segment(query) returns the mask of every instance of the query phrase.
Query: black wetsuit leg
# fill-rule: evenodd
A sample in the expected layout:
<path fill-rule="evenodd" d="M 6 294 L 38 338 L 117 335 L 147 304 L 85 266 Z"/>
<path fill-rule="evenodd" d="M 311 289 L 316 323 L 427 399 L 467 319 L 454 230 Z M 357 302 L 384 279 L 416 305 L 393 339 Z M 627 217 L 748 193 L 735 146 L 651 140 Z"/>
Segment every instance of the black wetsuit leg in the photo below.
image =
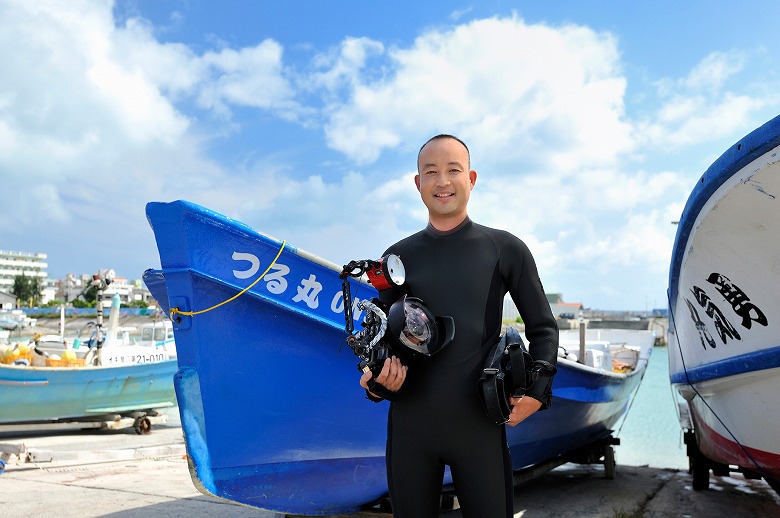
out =
<path fill-rule="evenodd" d="M 446 433 L 417 435 L 388 433 L 387 470 L 393 513 L 396 518 L 436 518 L 439 514 L 441 489 L 445 464 L 450 466 L 462 514 L 466 518 L 505 518 L 513 516 L 513 492 L 510 455 L 506 441 L 505 428 L 482 419 L 490 428 L 487 433 L 472 426 L 474 422 L 462 421 L 454 426 L 450 423 L 442 427 Z"/>
<path fill-rule="evenodd" d="M 511 518 L 513 514 L 514 489 L 512 483 L 512 469 L 511 458 L 506 441 L 505 428 L 500 426 L 503 448 L 485 446 L 474 448 L 465 448 L 450 465 L 462 515 L 467 518 L 488 517 Z M 501 465 L 502 469 L 490 468 Z"/>
<path fill-rule="evenodd" d="M 450 467 L 463 518 L 505 518 L 513 516 L 513 495 L 511 459 L 507 443 L 505 427 L 496 425 L 487 419 L 475 396 L 469 398 L 464 394 L 458 394 L 458 385 L 450 384 L 452 398 L 448 400 L 443 393 L 437 397 L 443 403 L 433 408 L 429 405 L 419 406 L 412 400 L 397 401 L 392 403 L 388 418 L 387 473 L 395 518 L 433 518 L 438 516 L 444 469 L 446 464 Z M 430 376 L 430 379 L 446 380 L 461 379 L 468 363 L 452 366 L 440 366 L 450 372 L 450 376 Z"/>
<path fill-rule="evenodd" d="M 435 518 L 439 516 L 440 497 L 444 472 L 444 465 L 438 457 L 437 452 L 430 448 L 430 441 L 399 441 L 409 444 L 397 445 L 393 444 L 392 418 L 388 416 L 388 436 L 386 456 L 386 469 L 394 518 Z"/>

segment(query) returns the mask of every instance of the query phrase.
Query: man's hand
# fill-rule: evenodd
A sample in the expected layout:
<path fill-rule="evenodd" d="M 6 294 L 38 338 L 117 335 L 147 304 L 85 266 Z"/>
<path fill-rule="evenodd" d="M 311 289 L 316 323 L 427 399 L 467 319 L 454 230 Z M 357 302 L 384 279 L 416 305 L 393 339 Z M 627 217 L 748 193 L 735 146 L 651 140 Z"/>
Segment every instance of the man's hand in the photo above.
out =
<path fill-rule="evenodd" d="M 531 397 L 518 397 L 520 398 L 511 397 L 509 402 L 513 406 L 507 424 L 511 426 L 514 426 L 521 422 L 534 413 L 541 407 L 542 403 L 539 401 Z"/>
<path fill-rule="evenodd" d="M 382 369 L 375 381 L 391 391 L 396 392 L 400 389 L 404 382 L 407 369 L 396 356 L 385 359 Z M 372 372 L 368 371 L 363 374 L 360 380 L 360 385 L 368 391 L 368 382 L 372 377 Z M 375 397 L 380 397 L 375 394 L 371 393 Z"/>

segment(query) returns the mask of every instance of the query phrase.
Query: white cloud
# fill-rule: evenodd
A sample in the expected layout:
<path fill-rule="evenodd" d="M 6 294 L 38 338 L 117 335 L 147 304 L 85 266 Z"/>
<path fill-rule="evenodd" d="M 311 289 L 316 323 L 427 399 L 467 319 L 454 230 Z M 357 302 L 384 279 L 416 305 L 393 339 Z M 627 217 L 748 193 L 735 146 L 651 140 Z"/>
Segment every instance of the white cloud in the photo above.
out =
<path fill-rule="evenodd" d="M 369 58 L 383 54 L 385 49 L 382 43 L 366 38 L 355 38 L 349 37 L 344 39 L 339 47 L 315 56 L 312 64 L 315 71 L 301 81 L 301 88 L 309 90 L 323 88 L 328 92 L 335 92 L 345 86 L 349 87 L 358 83 Z"/>
<path fill-rule="evenodd" d="M 154 142 L 169 144 L 182 136 L 188 126 L 187 117 L 178 112 L 141 71 L 126 68 L 116 56 L 115 37 L 121 30 L 115 30 L 111 22 L 110 5 L 106 2 L 63 3 L 55 2 L 5 3 L 0 12 L 5 24 L 0 39 L 0 59 L 4 64 L 4 80 L 0 85 L 0 98 L 8 100 L 0 108 L 0 123 L 3 129 L 0 164 L 3 169 L 36 177 L 57 178 L 83 172 L 86 166 L 115 146 L 144 145 Z"/>
<path fill-rule="evenodd" d="M 678 149 L 705 142 L 714 141 L 733 134 L 737 128 L 743 128 L 745 132 L 752 129 L 758 111 L 766 105 L 767 100 L 748 95 L 739 95 L 728 92 L 712 100 L 699 95 L 687 97 L 680 95 L 671 99 L 659 109 L 657 120 L 640 128 L 650 146 L 671 149 Z"/>
<path fill-rule="evenodd" d="M 704 57 L 691 71 L 682 81 L 683 86 L 691 91 L 714 90 L 718 90 L 722 88 L 728 79 L 734 76 L 743 70 L 746 60 L 746 56 L 742 53 L 734 51 L 730 52 L 714 52 Z"/>
<path fill-rule="evenodd" d="M 772 91 L 762 92 L 738 93 L 730 88 L 729 80 L 739 74 L 745 66 L 747 58 L 743 53 L 733 51 L 728 53 L 714 52 L 706 56 L 683 78 L 665 78 L 656 82 L 660 102 L 651 118 L 636 124 L 638 139 L 648 146 L 670 150 L 675 150 L 702 143 L 718 141 L 723 138 L 751 130 L 755 126 L 757 114 L 768 104 L 777 102 L 777 94 Z"/>
<path fill-rule="evenodd" d="M 108 114 L 113 111 L 120 130 L 135 143 L 142 144 L 155 140 L 171 143 L 180 137 L 188 126 L 187 118 L 180 114 L 160 92 L 157 87 L 140 74 L 127 73 L 120 65 L 104 58 L 97 60 L 85 71 L 85 75 L 97 91 L 93 99 L 105 105 L 104 114 Z"/>
<path fill-rule="evenodd" d="M 0 7 L 4 28 L 0 33 L 0 59 L 4 64 L 4 77 L 0 85 L 0 172 L 5 190 L 18 194 L 7 201 L 8 212 L 26 214 L 35 206 L 36 219 L 50 221 L 53 227 L 72 225 L 76 220 L 93 226 L 102 218 L 138 218 L 143 223 L 143 205 L 155 196 L 197 198 L 212 202 L 235 184 L 220 167 L 201 155 L 202 140 L 192 132 L 191 121 L 174 103 L 189 96 L 208 100 L 207 109 L 231 106 L 256 106 L 288 117 L 300 111 L 291 99 L 291 90 L 281 75 L 281 46 L 269 40 L 254 47 L 196 55 L 184 45 L 158 43 L 146 22 L 130 19 L 123 28 L 114 25 L 110 2 L 5 2 Z M 133 214 L 119 212 L 118 196 Z M 0 228 L 11 229 L 5 221 Z M 73 234 L 64 230 L 60 236 Z"/>
<path fill-rule="evenodd" d="M 217 52 L 207 52 L 202 58 L 202 62 L 212 70 L 213 77 L 204 83 L 198 96 L 198 101 L 202 106 L 224 114 L 229 111 L 228 105 L 258 108 L 268 110 L 286 119 L 295 120 L 301 111 L 301 107 L 294 100 L 292 87 L 283 75 L 282 48 L 276 41 L 266 40 L 256 46 L 237 50 L 227 48 Z"/>
<path fill-rule="evenodd" d="M 155 38 L 154 29 L 146 20 L 132 18 L 125 21 L 125 25 L 112 33 L 112 58 L 125 69 L 144 77 L 168 96 L 174 99 L 191 94 L 207 73 L 206 64 L 193 53 L 186 45 L 179 43 L 161 43 Z"/>
<path fill-rule="evenodd" d="M 461 19 L 469 13 L 473 11 L 473 7 L 469 7 L 467 8 L 453 11 L 449 16 L 449 19 L 455 22 L 459 21 Z"/>
<path fill-rule="evenodd" d="M 418 37 L 410 49 L 393 48 L 387 51 L 394 73 L 376 79 L 355 83 L 349 102 L 331 107 L 332 114 L 325 130 L 331 145 L 359 162 L 373 162 L 384 149 L 394 147 L 411 136 L 417 140 L 441 131 L 457 133 L 481 148 L 490 149 L 492 153 L 517 157 L 530 151 L 556 167 L 569 169 L 595 163 L 609 163 L 631 146 L 630 128 L 623 120 L 623 99 L 625 80 L 619 73 L 618 53 L 613 38 L 586 28 L 570 26 L 559 29 L 541 25 L 528 25 L 518 18 L 479 20 L 443 31 L 433 30 Z"/>
<path fill-rule="evenodd" d="M 226 207 L 226 213 L 281 239 L 294 239 L 296 246 L 336 263 L 345 263 L 353 259 L 377 258 L 389 244 L 423 227 L 427 221 L 427 214 L 414 187 L 413 174 L 407 173 L 376 186 L 360 173 L 351 172 L 336 181 L 328 182 L 316 174 L 298 181 L 282 174 L 264 178 L 262 188 L 245 184 L 239 188 L 246 192 L 256 192 L 261 195 L 266 205 L 253 207 L 242 206 L 238 212 Z"/>

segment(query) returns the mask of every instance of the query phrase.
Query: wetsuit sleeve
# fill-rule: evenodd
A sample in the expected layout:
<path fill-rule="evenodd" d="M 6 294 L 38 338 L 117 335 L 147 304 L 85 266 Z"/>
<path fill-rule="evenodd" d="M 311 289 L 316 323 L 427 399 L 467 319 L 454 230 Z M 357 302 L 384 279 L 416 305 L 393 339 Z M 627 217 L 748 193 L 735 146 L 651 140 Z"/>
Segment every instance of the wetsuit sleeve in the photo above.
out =
<path fill-rule="evenodd" d="M 502 250 L 501 257 L 502 271 L 509 292 L 517 307 L 525 325 L 525 335 L 528 340 L 528 350 L 534 360 L 544 360 L 553 365 L 557 365 L 558 340 L 559 336 L 557 324 L 544 291 L 533 256 L 525 244 L 520 240 L 515 238 Z M 542 409 L 550 408 L 553 376 L 542 376 L 529 389 L 525 394 L 542 402 Z"/>

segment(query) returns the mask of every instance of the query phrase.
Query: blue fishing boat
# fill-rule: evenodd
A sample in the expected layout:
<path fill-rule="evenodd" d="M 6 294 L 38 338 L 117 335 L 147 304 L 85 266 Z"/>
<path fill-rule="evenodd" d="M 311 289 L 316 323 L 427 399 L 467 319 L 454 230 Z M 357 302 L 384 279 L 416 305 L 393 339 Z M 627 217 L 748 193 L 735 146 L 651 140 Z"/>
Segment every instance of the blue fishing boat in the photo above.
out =
<path fill-rule="evenodd" d="M 24 365 L 10 365 L 0 364 L 0 425 L 47 424 L 63 423 L 81 420 L 114 419 L 114 415 L 121 416 L 175 406 L 176 402 L 172 381 L 177 368 L 175 359 L 138 365 L 88 366 L 35 367 Z"/>
<path fill-rule="evenodd" d="M 174 383 L 194 482 L 201 492 L 263 509 L 292 514 L 321 515 L 351 512 L 373 505 L 387 494 L 384 458 L 388 403 L 370 403 L 358 385 L 357 359 L 346 345 L 342 268 L 213 211 L 185 201 L 148 204 L 146 210 L 159 250 L 162 269 L 145 271 L 144 282 L 173 322 L 179 366 Z M 649 332 L 633 335 L 634 344 L 590 336 L 560 352 L 552 409 L 538 413 L 507 432 L 515 470 L 522 470 L 560 459 L 587 446 L 599 444 L 597 460 L 614 470 L 611 442 L 612 427 L 625 412 L 644 372 L 655 337 Z M 349 278 L 353 318 L 357 324 L 364 316 L 359 304 L 378 295 L 371 283 Z M 612 370 L 613 358 L 628 368 Z M 576 361 L 589 357 L 590 365 Z M 452 482 L 447 471 L 444 484 Z"/>
<path fill-rule="evenodd" d="M 734 144 L 710 166 L 697 182 L 687 202 L 679 223 L 670 266 L 669 291 L 670 332 L 669 339 L 669 363 L 671 383 L 681 397 L 678 407 L 681 426 L 684 430 L 695 490 L 709 487 L 709 473 L 725 474 L 734 468 L 751 476 L 763 477 L 780 492 L 780 405 L 776 396 L 780 390 L 780 285 L 780 205 L 780 117 L 776 117 Z"/>
<path fill-rule="evenodd" d="M 63 340 L 56 354 L 40 344 L 40 337 L 36 335 L 29 344 L 17 343 L 12 346 L 2 346 L 2 362 L 0 366 L 0 428 L 9 429 L 50 427 L 69 423 L 107 423 L 116 428 L 133 425 L 138 433 L 149 433 L 151 426 L 150 416 L 157 417 L 156 409 L 176 406 L 173 378 L 178 364 L 168 354 L 170 344 L 147 340 L 136 343 L 127 342 L 118 330 L 119 298 L 114 296 L 106 330 L 103 325 L 102 307 L 97 310 L 97 323 L 90 339 L 78 354 L 71 344 L 66 348 Z M 99 297 L 110 279 L 100 274 L 94 277 Z"/>

